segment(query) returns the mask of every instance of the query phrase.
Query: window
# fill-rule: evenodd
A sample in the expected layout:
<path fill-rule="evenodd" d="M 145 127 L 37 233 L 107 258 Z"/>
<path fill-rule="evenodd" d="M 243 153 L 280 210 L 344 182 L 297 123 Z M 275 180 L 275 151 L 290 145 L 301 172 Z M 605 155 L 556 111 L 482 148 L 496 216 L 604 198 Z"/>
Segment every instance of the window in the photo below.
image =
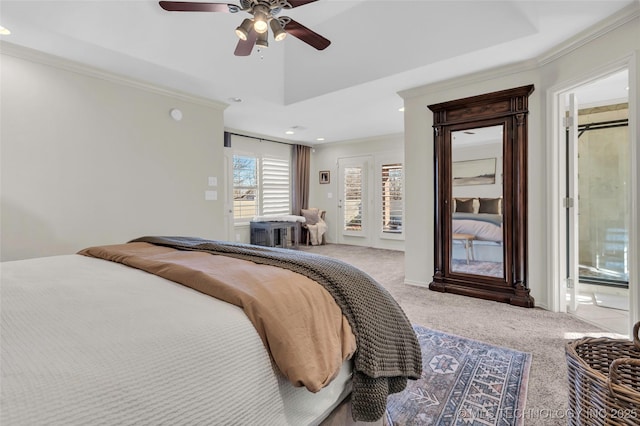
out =
<path fill-rule="evenodd" d="M 382 231 L 385 233 L 402 233 L 403 225 L 403 167 L 401 163 L 382 165 L 381 169 L 382 189 Z"/>
<path fill-rule="evenodd" d="M 265 155 L 255 156 L 238 154 L 233 156 L 233 205 L 235 222 L 248 222 L 255 216 L 269 216 L 286 215 L 291 213 L 290 200 L 290 163 L 289 159 Z"/>

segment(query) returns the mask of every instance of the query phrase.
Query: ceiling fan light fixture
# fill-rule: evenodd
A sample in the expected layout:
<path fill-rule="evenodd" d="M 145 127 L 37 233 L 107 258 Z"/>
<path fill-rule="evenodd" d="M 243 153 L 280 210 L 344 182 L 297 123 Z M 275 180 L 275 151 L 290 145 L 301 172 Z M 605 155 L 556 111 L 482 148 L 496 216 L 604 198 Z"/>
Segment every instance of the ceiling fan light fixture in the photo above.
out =
<path fill-rule="evenodd" d="M 237 27 L 235 31 L 237 36 L 243 41 L 247 40 L 249 33 L 251 30 L 253 23 L 251 19 L 247 18 L 245 19 L 244 19 L 241 25 Z"/>
<path fill-rule="evenodd" d="M 268 22 L 269 18 L 268 11 L 265 7 L 260 6 L 256 6 L 253 13 L 254 15 L 254 28 L 256 32 L 260 34 L 265 33 L 268 29 Z"/>
<path fill-rule="evenodd" d="M 268 43 L 268 32 L 264 32 L 262 33 L 258 33 L 255 45 L 260 48 L 268 48 L 269 44 Z"/>
<path fill-rule="evenodd" d="M 281 41 L 285 39 L 287 35 L 286 31 L 283 28 L 278 19 L 274 18 L 270 21 L 270 25 L 274 36 L 275 41 Z"/>
<path fill-rule="evenodd" d="M 234 52 L 234 56 L 249 56 L 255 46 L 267 48 L 268 44 L 269 32 L 272 32 L 275 40 L 280 41 L 286 38 L 290 34 L 299 40 L 318 50 L 324 50 L 330 45 L 331 41 L 287 16 L 275 17 L 284 9 L 293 8 L 318 1 L 316 0 L 239 0 L 240 5 L 224 3 L 199 1 L 171 0 L 163 0 L 158 3 L 162 9 L 169 12 L 213 12 L 234 13 L 242 11 L 253 16 L 244 20 L 234 31 L 239 39 Z"/>

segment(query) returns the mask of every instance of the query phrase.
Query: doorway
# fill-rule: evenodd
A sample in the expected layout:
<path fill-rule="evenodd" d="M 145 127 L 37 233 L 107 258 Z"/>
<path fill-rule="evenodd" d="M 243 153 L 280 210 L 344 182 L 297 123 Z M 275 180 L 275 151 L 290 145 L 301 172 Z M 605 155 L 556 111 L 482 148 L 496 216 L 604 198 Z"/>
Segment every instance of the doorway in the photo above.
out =
<path fill-rule="evenodd" d="M 564 134 L 559 173 L 562 199 L 560 216 L 561 242 L 561 276 L 564 280 L 560 296 L 561 309 L 608 330 L 625 335 L 629 333 L 630 320 L 629 311 L 630 307 L 629 280 L 631 266 L 629 255 L 629 245 L 631 234 L 631 139 L 629 129 L 629 73 L 627 68 L 578 86 L 560 94 L 560 110 Z"/>

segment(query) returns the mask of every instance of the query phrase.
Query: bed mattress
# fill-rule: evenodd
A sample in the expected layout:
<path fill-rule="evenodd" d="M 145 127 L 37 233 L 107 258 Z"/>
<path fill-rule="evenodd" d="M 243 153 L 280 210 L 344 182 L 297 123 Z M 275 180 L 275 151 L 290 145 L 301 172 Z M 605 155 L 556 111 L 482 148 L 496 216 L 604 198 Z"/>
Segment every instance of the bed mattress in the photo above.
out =
<path fill-rule="evenodd" d="M 1 364 L 2 384 L 0 423 L 4 425 L 141 425 L 224 424 L 303 425 L 319 423 L 349 392 L 351 369 L 349 362 L 345 363 L 337 378 L 318 393 L 294 387 L 277 370 L 253 326 L 240 308 L 151 274 L 116 263 L 77 255 L 69 255 L 2 263 L 1 268 Z"/>

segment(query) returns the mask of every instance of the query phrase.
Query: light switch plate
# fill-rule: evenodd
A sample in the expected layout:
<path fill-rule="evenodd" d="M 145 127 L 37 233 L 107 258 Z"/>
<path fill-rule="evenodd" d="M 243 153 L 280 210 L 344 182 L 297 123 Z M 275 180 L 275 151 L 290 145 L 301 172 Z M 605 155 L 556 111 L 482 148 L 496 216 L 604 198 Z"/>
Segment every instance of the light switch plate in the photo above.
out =
<path fill-rule="evenodd" d="M 217 186 L 217 177 L 208 177 L 208 185 L 213 187 Z"/>

